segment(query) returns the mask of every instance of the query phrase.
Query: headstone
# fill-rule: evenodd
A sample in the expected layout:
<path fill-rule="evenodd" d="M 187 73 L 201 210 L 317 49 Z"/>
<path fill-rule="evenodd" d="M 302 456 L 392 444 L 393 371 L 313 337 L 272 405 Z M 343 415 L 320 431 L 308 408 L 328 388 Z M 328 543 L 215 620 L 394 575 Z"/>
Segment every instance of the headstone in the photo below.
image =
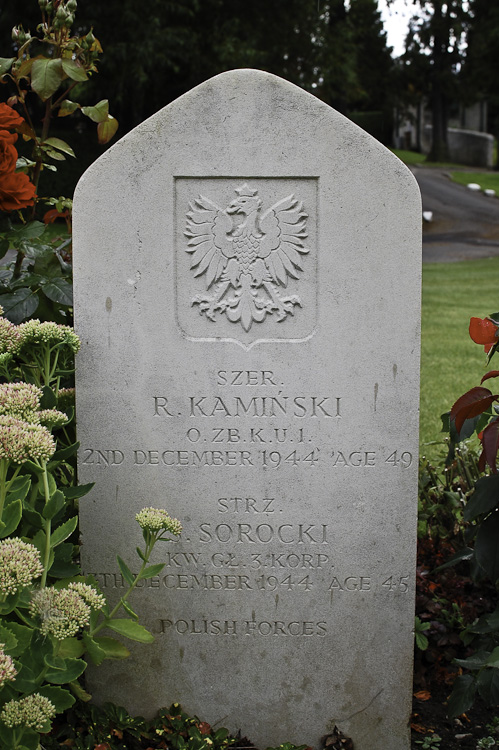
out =
<path fill-rule="evenodd" d="M 160 548 L 153 562 L 167 561 L 163 572 L 134 593 L 142 623 L 156 635 L 155 644 L 134 646 L 130 660 L 101 665 L 89 679 L 95 701 L 111 700 L 147 717 L 174 701 L 211 724 L 240 732 L 262 748 L 287 741 L 319 746 L 321 736 L 337 731 L 352 739 L 356 750 L 407 750 L 412 671 L 417 485 L 420 258 L 421 206 L 414 177 L 395 156 L 359 128 L 313 96 L 283 80 L 256 70 L 235 70 L 207 81 L 135 128 L 91 166 L 77 188 L 74 211 L 75 320 L 83 344 L 78 359 L 77 385 L 80 482 L 96 481 L 91 494 L 81 502 L 82 556 L 85 571 L 94 573 L 113 602 L 124 589 L 115 558 L 117 552 L 131 563 L 142 534 L 133 516 L 144 506 L 165 507 L 185 527 L 180 542 Z"/>

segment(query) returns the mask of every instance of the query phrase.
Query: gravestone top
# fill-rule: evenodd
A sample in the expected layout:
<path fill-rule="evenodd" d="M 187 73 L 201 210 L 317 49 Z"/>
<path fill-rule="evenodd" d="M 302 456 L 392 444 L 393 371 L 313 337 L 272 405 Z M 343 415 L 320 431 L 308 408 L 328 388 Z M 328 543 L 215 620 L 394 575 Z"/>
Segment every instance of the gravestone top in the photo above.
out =
<path fill-rule="evenodd" d="M 97 483 L 81 506 L 82 558 L 85 571 L 93 573 L 113 601 L 125 589 L 114 556 L 135 548 L 141 537 L 133 516 L 144 506 L 165 507 L 185 527 L 179 542 L 159 550 L 154 562 L 166 561 L 165 569 L 134 593 L 141 620 L 156 636 L 154 645 L 133 647 L 130 660 L 100 667 L 89 680 L 96 701 L 111 700 L 145 716 L 175 701 L 205 721 L 240 731 L 261 748 L 287 741 L 316 746 L 334 727 L 353 739 L 355 750 L 408 750 L 412 676 L 418 444 L 421 206 L 415 178 L 393 154 L 326 104 L 288 82 L 262 71 L 234 70 L 203 83 L 137 127 L 95 162 L 79 182 L 74 205 L 75 323 L 83 344 L 77 363 L 77 408 L 80 481 Z"/>

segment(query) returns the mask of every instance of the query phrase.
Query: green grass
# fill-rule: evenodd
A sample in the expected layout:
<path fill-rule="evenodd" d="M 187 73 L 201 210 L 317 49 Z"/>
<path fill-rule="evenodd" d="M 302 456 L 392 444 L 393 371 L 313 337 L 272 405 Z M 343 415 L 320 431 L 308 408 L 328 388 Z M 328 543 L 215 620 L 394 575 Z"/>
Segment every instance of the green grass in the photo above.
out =
<path fill-rule="evenodd" d="M 399 149 L 389 149 L 402 161 L 408 165 L 420 164 L 425 162 L 426 156 L 423 154 L 407 150 Z"/>
<path fill-rule="evenodd" d="M 421 416 L 420 435 L 421 453 L 434 460 L 444 452 L 440 444 L 445 436 L 441 434 L 441 414 L 449 410 L 455 400 L 467 390 L 479 384 L 480 379 L 486 370 L 486 358 L 482 347 L 472 342 L 468 335 L 469 317 L 484 317 L 499 309 L 499 257 L 490 259 L 442 264 L 424 264 L 423 270 L 421 396 Z M 496 355 L 491 364 L 491 369 L 499 368 Z"/>
<path fill-rule="evenodd" d="M 470 183 L 478 183 L 483 190 L 488 189 L 494 189 L 499 195 L 499 172 L 478 172 L 480 173 L 470 172 L 456 171 L 452 173 L 452 180 L 462 185 L 466 185 Z"/>

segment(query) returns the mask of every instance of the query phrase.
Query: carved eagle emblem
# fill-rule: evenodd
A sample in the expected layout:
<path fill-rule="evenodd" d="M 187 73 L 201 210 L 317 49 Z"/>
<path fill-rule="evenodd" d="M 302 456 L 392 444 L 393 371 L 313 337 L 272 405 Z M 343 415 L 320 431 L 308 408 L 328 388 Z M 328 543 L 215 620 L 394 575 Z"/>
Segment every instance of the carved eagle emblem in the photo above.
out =
<path fill-rule="evenodd" d="M 190 254 L 190 267 L 196 277 L 204 277 L 207 293 L 196 295 L 192 300 L 192 305 L 198 305 L 200 314 L 215 322 L 218 313 L 235 323 L 240 323 L 245 331 L 249 331 L 253 323 L 263 322 L 267 316 L 275 315 L 278 322 L 294 314 L 295 305 L 301 306 L 300 297 L 295 294 L 282 296 L 282 289 L 287 286 L 289 278 L 298 279 L 303 267 L 303 259 L 310 251 L 305 247 L 307 215 L 303 210 L 303 204 L 292 194 L 280 200 L 265 211 L 257 190 L 245 184 L 235 190 L 238 196 L 223 209 L 208 198 L 201 195 L 189 204 L 185 233 L 187 240 L 186 252 Z"/>

